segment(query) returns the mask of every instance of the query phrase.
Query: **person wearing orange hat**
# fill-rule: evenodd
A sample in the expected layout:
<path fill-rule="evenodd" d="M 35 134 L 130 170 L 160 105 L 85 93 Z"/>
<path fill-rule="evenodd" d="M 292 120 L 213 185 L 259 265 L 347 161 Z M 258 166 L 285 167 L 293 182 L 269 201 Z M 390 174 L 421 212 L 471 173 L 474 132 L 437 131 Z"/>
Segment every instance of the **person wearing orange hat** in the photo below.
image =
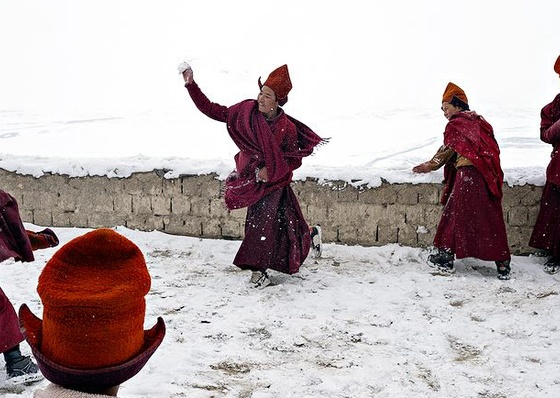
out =
<path fill-rule="evenodd" d="M 283 65 L 272 71 L 264 83 L 258 80 L 260 91 L 256 100 L 248 99 L 228 107 L 210 102 L 194 80 L 192 68 L 187 64 L 181 64 L 179 69 L 191 98 L 198 109 L 210 118 L 225 123 L 230 137 L 240 150 L 235 156 L 236 169 L 225 180 L 225 203 L 229 210 L 247 208 L 244 238 L 233 262 L 239 268 L 252 271 L 250 282 L 256 287 L 265 287 L 271 283 L 267 270 L 271 269 L 280 272 L 290 274 L 296 273 L 307 256 L 312 242 L 310 229 L 304 218 L 296 196 L 291 187 L 293 171 L 301 166 L 303 158 L 311 154 L 316 146 L 326 142 L 304 124 L 284 112 L 282 106 L 287 103 L 292 84 L 287 65 Z M 319 246 L 320 229 L 317 225 L 314 244 Z"/>
<path fill-rule="evenodd" d="M 539 249 L 544 250 L 549 257 L 544 265 L 544 271 L 550 274 L 557 274 L 560 270 L 560 94 L 558 94 L 553 101 L 546 105 L 541 111 L 540 137 L 543 142 L 552 145 L 551 159 L 546 170 L 546 182 L 542 194 L 539 213 L 529 241 L 529 246 Z M 560 75 L 560 55 L 556 61 L 554 67 L 554 71 Z"/>
<path fill-rule="evenodd" d="M 444 167 L 444 181 L 445 185 L 441 198 L 444 209 L 433 241 L 438 253 L 429 255 L 427 263 L 441 273 L 448 274 L 455 272 L 454 260 L 469 257 L 495 262 L 499 279 L 506 280 L 510 278 L 510 262 L 511 258 L 503 216 L 502 199 L 503 172 L 501 168 L 499 155 L 500 151 L 491 126 L 483 117 L 470 110 L 465 92 L 451 81 L 445 89 L 442 100 L 442 109 L 448 121 L 444 133 L 444 142 L 432 159 L 414 167 L 412 171 L 416 173 L 426 173 Z"/>
<path fill-rule="evenodd" d="M 102 228 L 87 233 L 72 240 L 59 249 L 47 263 L 39 277 L 37 288 L 43 307 L 42 319 L 34 315 L 26 303 L 19 308 L 20 324 L 42 373 L 52 384 L 34 392 L 34 398 L 97 398 L 117 395 L 120 385 L 138 373 L 160 345 L 165 335 L 165 324 L 160 316 L 152 328 L 144 330 L 146 304 L 145 297 L 150 290 L 151 280 L 142 252 L 132 241 L 111 229 Z"/>
<path fill-rule="evenodd" d="M 26 262 L 34 261 L 33 251 L 57 246 L 59 242 L 58 238 L 52 230 L 47 228 L 39 232 L 35 232 L 25 229 L 21 219 L 16 199 L 7 192 L 0 190 L 0 262 L 12 258 L 17 261 Z M 0 288 L 0 350 L 6 363 L 7 383 L 14 384 L 29 383 L 43 379 L 36 365 L 29 356 L 23 355 L 20 348 L 20 343 L 24 341 L 24 337 L 20 330 L 17 315 L 13 306 L 4 291 Z"/>

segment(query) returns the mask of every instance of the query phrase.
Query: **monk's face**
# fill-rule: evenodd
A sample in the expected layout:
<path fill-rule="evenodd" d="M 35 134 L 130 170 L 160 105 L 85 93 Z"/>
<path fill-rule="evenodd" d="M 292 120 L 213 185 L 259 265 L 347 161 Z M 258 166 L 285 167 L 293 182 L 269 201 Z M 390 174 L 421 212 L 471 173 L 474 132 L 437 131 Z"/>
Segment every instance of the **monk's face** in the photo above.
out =
<path fill-rule="evenodd" d="M 262 113 L 268 118 L 272 118 L 277 115 L 278 101 L 277 103 L 275 94 L 273 90 L 267 86 L 263 86 L 257 98 L 258 106 L 258 110 Z"/>
<path fill-rule="evenodd" d="M 461 111 L 461 108 L 453 105 L 448 102 L 443 102 L 441 108 L 443 112 L 445 117 L 449 120 L 451 116 Z"/>

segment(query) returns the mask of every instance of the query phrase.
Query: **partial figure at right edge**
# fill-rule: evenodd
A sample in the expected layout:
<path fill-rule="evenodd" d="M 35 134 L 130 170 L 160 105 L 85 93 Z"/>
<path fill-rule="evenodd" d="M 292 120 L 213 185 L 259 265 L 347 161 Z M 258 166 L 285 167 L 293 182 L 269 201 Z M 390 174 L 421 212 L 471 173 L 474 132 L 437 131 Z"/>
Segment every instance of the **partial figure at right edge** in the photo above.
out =
<path fill-rule="evenodd" d="M 543 190 L 538 217 L 531 236 L 529 244 L 532 247 L 544 250 L 549 257 L 544 266 L 544 271 L 550 274 L 557 274 L 560 270 L 560 94 L 558 94 L 551 103 L 547 104 L 541 111 L 540 139 L 544 142 L 552 145 L 551 159 L 546 171 L 546 183 Z M 560 75 L 560 55 L 556 61 L 554 67 L 554 71 Z"/>

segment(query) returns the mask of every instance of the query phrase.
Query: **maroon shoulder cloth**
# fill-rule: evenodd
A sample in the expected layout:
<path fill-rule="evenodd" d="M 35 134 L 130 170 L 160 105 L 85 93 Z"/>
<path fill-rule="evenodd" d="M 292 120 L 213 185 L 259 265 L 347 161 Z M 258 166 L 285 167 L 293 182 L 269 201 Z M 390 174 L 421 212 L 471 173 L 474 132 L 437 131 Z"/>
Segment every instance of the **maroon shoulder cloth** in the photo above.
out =
<path fill-rule="evenodd" d="M 547 181 L 560 186 L 560 94 L 558 94 L 553 101 L 544 107 L 541 111 L 541 121 L 540 132 L 541 140 L 552 145 L 553 149 L 551 155 L 551 159 L 546 172 Z"/>
<path fill-rule="evenodd" d="M 19 210 L 16 199 L 7 192 L 0 190 L 0 262 L 12 257 L 17 261 L 28 262 L 33 261 L 34 257 L 30 241 L 21 220 Z"/>
<path fill-rule="evenodd" d="M 455 114 L 450 119 L 446 127 L 444 134 L 444 144 L 449 147 L 453 148 L 456 152 L 470 160 L 478 171 L 481 173 L 490 192 L 495 197 L 502 198 L 503 173 L 500 163 L 500 152 L 499 147 L 495 139 L 492 126 L 481 116 L 472 110 Z"/>
<path fill-rule="evenodd" d="M 250 206 L 272 191 L 287 185 L 292 181 L 292 165 L 300 163 L 302 158 L 311 155 L 316 146 L 327 141 L 320 137 L 304 124 L 282 112 L 278 117 L 276 132 L 281 131 L 291 122 L 295 125 L 297 133 L 297 148 L 282 148 L 272 131 L 264 116 L 258 109 L 256 100 L 246 100 L 228 108 L 227 127 L 230 136 L 240 151 L 235 157 L 236 163 L 236 169 L 226 180 L 225 202 L 228 209 L 236 209 Z M 260 183 L 256 181 L 256 167 L 266 166 L 268 174 L 268 183 Z"/>

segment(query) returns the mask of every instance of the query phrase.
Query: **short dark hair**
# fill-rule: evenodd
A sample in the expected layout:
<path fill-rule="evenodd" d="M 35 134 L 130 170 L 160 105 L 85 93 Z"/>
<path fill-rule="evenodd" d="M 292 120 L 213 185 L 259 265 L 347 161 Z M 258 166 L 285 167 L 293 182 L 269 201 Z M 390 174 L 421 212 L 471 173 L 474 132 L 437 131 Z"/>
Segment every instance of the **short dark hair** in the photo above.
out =
<path fill-rule="evenodd" d="M 468 104 L 457 97 L 455 96 L 454 95 L 449 103 L 454 106 L 461 108 L 463 111 L 467 111 L 470 110 Z"/>

